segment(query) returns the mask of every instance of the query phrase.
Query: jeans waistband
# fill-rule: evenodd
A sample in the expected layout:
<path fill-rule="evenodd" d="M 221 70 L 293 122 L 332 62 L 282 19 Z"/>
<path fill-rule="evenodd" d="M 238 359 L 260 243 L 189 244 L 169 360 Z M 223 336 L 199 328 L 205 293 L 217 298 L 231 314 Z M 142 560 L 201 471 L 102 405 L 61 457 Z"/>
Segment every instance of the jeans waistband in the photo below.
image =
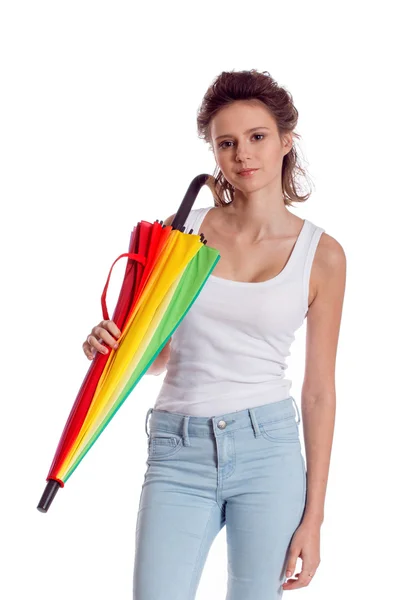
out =
<path fill-rule="evenodd" d="M 151 424 L 150 429 L 173 432 L 182 436 L 184 445 L 190 445 L 190 436 L 217 436 L 252 425 L 255 436 L 261 435 L 259 426 L 265 424 L 271 424 L 275 421 L 279 421 L 286 418 L 294 418 L 297 412 L 298 418 L 295 422 L 299 425 L 301 421 L 300 414 L 295 398 L 290 396 L 282 400 L 243 410 L 211 417 L 201 417 L 149 408 L 146 415 L 145 424 L 145 432 L 149 438 L 148 419 L 151 414 Z"/>

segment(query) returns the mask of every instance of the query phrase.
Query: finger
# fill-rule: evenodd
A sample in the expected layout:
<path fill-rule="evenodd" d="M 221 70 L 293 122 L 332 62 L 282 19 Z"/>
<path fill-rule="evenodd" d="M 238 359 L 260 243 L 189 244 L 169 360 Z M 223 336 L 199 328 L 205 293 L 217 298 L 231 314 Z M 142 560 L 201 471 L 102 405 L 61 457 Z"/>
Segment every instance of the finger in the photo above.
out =
<path fill-rule="evenodd" d="M 304 586 L 309 585 L 309 584 L 313 577 L 318 567 L 318 564 L 314 564 L 314 562 L 305 559 L 302 565 L 302 569 L 299 575 L 299 581 L 303 587 Z"/>
<path fill-rule="evenodd" d="M 302 587 L 300 583 L 299 582 L 299 577 L 300 573 L 295 573 L 292 578 L 282 584 L 283 589 L 288 590 L 296 589 L 297 588 Z"/>
<path fill-rule="evenodd" d="M 307 570 L 307 571 L 303 569 L 300 573 L 296 573 L 293 578 L 285 582 L 282 586 L 286 590 L 290 590 L 308 586 L 313 578 L 313 570 Z"/>
<path fill-rule="evenodd" d="M 86 341 L 83 344 L 83 348 L 84 352 L 88 359 L 92 360 L 94 358 L 92 346 Z"/>
<path fill-rule="evenodd" d="M 88 338 L 87 336 L 87 341 L 90 346 L 103 354 L 107 354 L 108 352 L 109 351 L 107 347 L 101 344 L 103 338 L 97 339 L 93 334 L 89 334 Z"/>
<path fill-rule="evenodd" d="M 283 590 L 287 591 L 291 590 L 296 589 L 303 586 L 298 585 L 298 579 L 295 579 L 293 578 L 283 583 L 282 586 Z"/>
<path fill-rule="evenodd" d="M 108 348 L 100 343 L 104 341 L 109 347 L 116 348 L 117 340 L 105 329 L 98 326 L 95 329 L 95 335 L 91 334 L 90 340 L 94 339 L 93 344 L 97 349 L 96 340 L 100 338 L 99 342 L 100 344 L 99 348 L 106 349 L 108 352 Z"/>
<path fill-rule="evenodd" d="M 108 330 L 112 333 L 115 338 L 119 338 L 121 336 L 121 332 L 115 323 L 116 322 L 110 321 L 108 323 Z"/>
<path fill-rule="evenodd" d="M 312 579 L 312 577 L 308 575 L 308 572 L 302 571 L 301 572 L 297 580 L 295 587 L 305 587 L 309 585 L 309 584 Z M 312 572 L 310 571 L 309 571 L 310 574 Z"/>
<path fill-rule="evenodd" d="M 114 321 L 110 320 L 104 320 L 100 322 L 98 326 L 93 328 L 92 333 L 95 333 L 95 329 L 99 328 L 111 332 L 115 337 L 116 338 L 120 337 L 122 333 L 121 332 Z"/>

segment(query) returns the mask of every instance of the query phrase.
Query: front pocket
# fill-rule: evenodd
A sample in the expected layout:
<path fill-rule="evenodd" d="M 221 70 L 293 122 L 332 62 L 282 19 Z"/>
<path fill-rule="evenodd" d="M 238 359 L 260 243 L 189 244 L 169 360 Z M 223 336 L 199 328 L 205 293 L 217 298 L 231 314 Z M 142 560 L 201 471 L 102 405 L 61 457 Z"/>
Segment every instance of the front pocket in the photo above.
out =
<path fill-rule="evenodd" d="M 165 459 L 177 453 L 182 446 L 183 442 L 182 437 L 177 434 L 167 432 L 155 431 L 150 433 L 148 443 L 148 457 L 151 459 Z"/>
<path fill-rule="evenodd" d="M 261 434 L 267 439 L 273 442 L 299 442 L 299 430 L 298 425 L 294 417 L 292 418 L 272 423 L 265 423 L 259 426 Z"/>

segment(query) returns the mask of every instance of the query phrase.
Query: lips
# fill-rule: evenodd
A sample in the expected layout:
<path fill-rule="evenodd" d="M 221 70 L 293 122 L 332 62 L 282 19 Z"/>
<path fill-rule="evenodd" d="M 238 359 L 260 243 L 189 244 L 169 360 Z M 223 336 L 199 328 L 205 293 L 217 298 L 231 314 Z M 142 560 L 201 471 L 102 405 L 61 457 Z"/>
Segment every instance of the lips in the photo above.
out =
<path fill-rule="evenodd" d="M 249 172 L 259 170 L 255 168 L 250 168 L 248 169 L 244 169 L 238 172 L 240 174 Z"/>

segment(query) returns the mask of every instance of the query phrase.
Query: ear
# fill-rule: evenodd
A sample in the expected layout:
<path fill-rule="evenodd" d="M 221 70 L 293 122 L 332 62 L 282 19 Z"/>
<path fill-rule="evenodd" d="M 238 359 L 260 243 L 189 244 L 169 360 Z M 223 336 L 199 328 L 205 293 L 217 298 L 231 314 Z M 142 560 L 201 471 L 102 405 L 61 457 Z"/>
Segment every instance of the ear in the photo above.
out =
<path fill-rule="evenodd" d="M 289 132 L 283 135 L 283 146 L 285 150 L 285 154 L 289 153 L 293 146 L 293 137 L 291 132 Z"/>

